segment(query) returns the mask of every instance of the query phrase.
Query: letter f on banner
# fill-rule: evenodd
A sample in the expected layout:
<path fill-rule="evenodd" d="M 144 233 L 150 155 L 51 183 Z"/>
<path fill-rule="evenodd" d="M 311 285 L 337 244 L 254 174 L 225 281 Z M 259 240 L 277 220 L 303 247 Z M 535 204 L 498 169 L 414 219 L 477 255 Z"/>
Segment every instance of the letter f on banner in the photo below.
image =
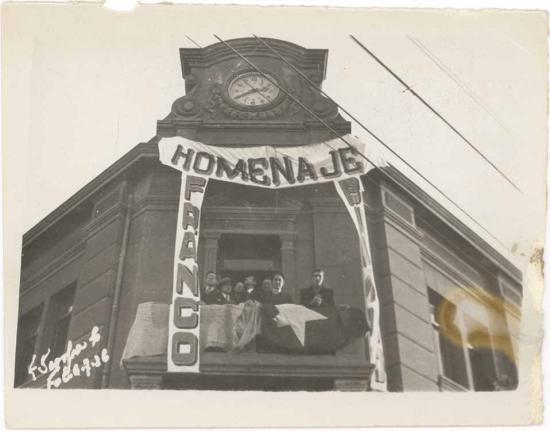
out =
<path fill-rule="evenodd" d="M 200 313 L 200 293 L 198 280 L 197 255 L 197 248 L 199 237 L 200 214 L 207 182 L 205 178 L 189 175 L 182 171 L 175 249 L 175 261 L 173 279 L 173 285 L 172 304 L 170 308 L 168 353 L 167 358 L 167 368 L 169 372 L 199 372 L 199 359 L 200 351 L 199 347 Z"/>

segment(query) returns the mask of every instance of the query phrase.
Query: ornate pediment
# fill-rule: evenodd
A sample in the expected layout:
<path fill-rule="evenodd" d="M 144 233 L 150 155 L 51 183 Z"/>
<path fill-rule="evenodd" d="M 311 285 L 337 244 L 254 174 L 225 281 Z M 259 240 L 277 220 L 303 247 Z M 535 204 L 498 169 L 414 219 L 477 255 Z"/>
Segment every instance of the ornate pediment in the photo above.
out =
<path fill-rule="evenodd" d="M 343 134 L 350 132 L 350 124 L 339 115 L 336 104 L 322 95 L 319 90 L 324 79 L 328 50 L 307 49 L 291 43 L 274 39 L 264 39 L 277 55 L 255 38 L 232 39 L 226 42 L 238 52 L 237 54 L 222 42 L 203 48 L 184 48 L 180 50 L 183 77 L 186 82 L 186 94 L 174 102 L 170 113 L 165 119 L 158 122 L 158 136 L 169 136 L 180 135 L 194 138 L 210 144 L 224 145 L 224 141 L 241 142 L 244 146 L 257 144 L 259 134 L 266 134 L 288 130 L 293 132 L 293 138 L 301 133 L 304 137 L 288 141 L 287 145 L 312 142 L 308 137 L 311 130 L 322 130 L 331 139 L 333 135 L 322 122 L 328 123 L 333 130 Z M 245 57 L 251 64 L 243 60 L 239 54 Z"/>

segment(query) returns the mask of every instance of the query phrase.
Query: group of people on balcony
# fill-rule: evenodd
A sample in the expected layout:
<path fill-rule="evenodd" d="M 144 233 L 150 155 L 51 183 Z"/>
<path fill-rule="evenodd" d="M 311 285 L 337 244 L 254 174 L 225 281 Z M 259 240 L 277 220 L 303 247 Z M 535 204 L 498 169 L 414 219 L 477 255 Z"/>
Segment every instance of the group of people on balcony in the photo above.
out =
<path fill-rule="evenodd" d="M 253 276 L 249 276 L 233 285 L 232 280 L 228 277 L 223 277 L 219 281 L 215 272 L 211 271 L 207 273 L 205 285 L 202 293 L 205 304 L 237 304 L 252 300 L 265 304 L 277 305 L 294 303 L 289 294 L 282 290 L 286 280 L 281 273 L 276 273 L 271 279 L 267 278 L 262 281 L 261 286 L 257 286 L 256 280 Z M 324 270 L 317 268 L 312 271 L 312 283 L 308 288 L 301 289 L 299 303 L 309 308 L 314 308 L 326 306 L 334 306 L 334 302 L 333 291 L 325 286 L 324 281 Z"/>

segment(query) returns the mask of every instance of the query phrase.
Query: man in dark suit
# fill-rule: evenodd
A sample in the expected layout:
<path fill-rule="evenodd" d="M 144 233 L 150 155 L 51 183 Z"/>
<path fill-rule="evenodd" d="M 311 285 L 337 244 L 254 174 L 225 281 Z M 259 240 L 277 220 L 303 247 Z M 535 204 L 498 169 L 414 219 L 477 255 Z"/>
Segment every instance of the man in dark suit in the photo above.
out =
<path fill-rule="evenodd" d="M 273 278 L 271 285 L 271 291 L 265 292 L 262 302 L 274 305 L 287 304 L 292 304 L 293 302 L 289 294 L 283 291 L 283 287 L 285 282 L 284 276 L 280 273 L 276 273 Z"/>
<path fill-rule="evenodd" d="M 216 304 L 220 305 L 227 304 L 237 304 L 232 294 L 232 283 L 230 277 L 226 277 L 221 279 L 216 290 L 207 295 L 205 299 L 206 304 Z"/>
<path fill-rule="evenodd" d="M 324 285 L 324 270 L 317 268 L 313 270 L 312 277 L 313 281 L 311 286 L 300 290 L 300 304 L 312 309 L 316 308 L 329 306 L 333 307 L 335 306 L 333 294 L 333 291 Z"/>

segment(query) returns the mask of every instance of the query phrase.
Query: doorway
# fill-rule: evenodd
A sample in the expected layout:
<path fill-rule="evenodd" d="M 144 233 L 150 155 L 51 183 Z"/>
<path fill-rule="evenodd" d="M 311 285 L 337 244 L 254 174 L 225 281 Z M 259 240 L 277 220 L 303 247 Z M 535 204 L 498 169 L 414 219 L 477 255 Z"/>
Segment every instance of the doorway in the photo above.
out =
<path fill-rule="evenodd" d="M 253 276 L 259 286 L 264 278 L 271 278 L 277 272 L 281 270 L 281 242 L 278 235 L 252 234 L 222 234 L 219 241 L 219 250 L 217 271 L 221 277 L 230 277 L 234 283 L 239 281 L 243 281 L 247 276 Z"/>

